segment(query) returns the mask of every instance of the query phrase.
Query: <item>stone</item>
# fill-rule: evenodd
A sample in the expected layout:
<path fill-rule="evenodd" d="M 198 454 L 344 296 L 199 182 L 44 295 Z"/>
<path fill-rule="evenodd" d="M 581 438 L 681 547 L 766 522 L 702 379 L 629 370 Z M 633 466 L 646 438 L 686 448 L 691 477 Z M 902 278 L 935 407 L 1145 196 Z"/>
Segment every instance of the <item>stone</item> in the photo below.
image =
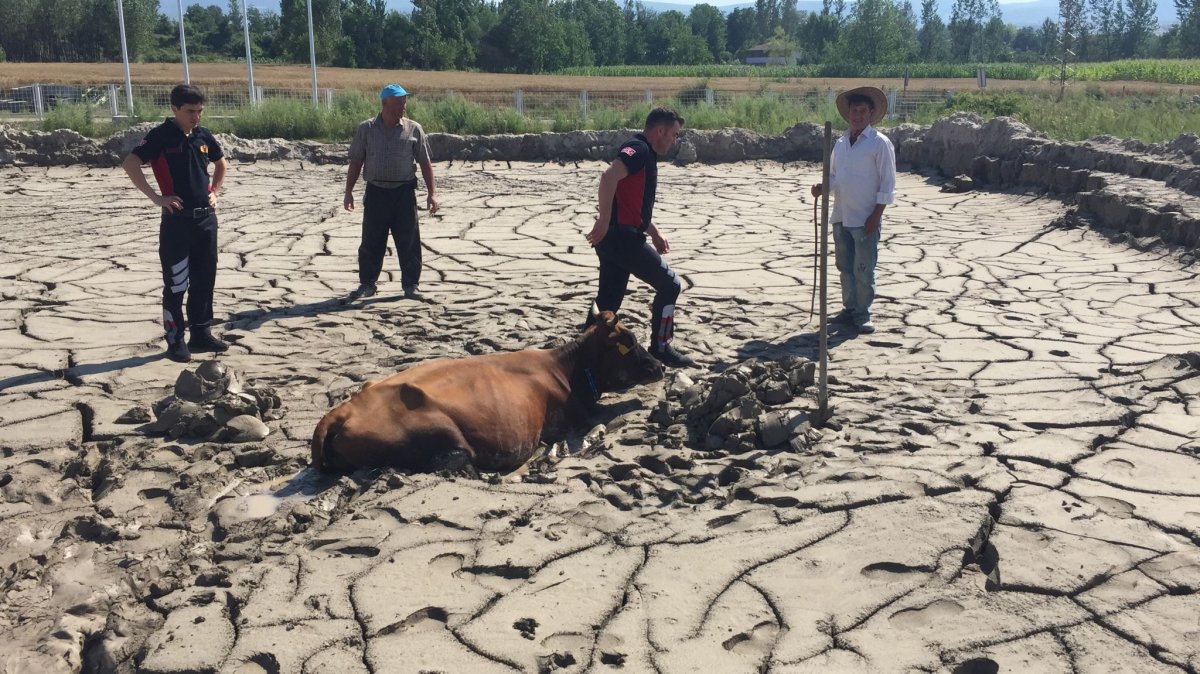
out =
<path fill-rule="evenodd" d="M 154 420 L 153 412 L 149 406 L 140 404 L 132 407 L 122 414 L 116 419 L 116 423 L 121 424 L 137 424 L 148 423 Z"/>
<path fill-rule="evenodd" d="M 230 443 L 258 442 L 266 438 L 271 431 L 259 418 L 249 415 L 241 415 L 229 420 L 218 432 L 215 439 L 219 442 Z"/>

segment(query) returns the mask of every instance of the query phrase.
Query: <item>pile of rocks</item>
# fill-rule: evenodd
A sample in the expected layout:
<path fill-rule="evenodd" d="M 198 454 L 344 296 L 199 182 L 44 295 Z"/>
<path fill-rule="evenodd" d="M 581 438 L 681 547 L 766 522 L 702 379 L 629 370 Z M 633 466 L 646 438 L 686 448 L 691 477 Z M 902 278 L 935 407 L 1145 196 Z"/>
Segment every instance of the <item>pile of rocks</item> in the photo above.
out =
<path fill-rule="evenodd" d="M 666 430 L 667 438 L 686 438 L 690 446 L 710 451 L 735 454 L 780 448 L 788 445 L 797 450 L 807 447 L 812 440 L 810 412 L 812 399 L 802 394 L 814 383 L 816 363 L 801 357 L 792 356 L 778 361 L 751 359 L 719 374 L 710 375 L 695 383 L 684 373 L 677 374 L 666 400 L 661 401 L 649 419 Z"/>
<path fill-rule="evenodd" d="M 272 388 L 243 386 L 234 372 L 215 360 L 208 360 L 194 369 L 181 371 L 174 386 L 174 394 L 162 400 L 154 407 L 152 421 L 150 409 L 142 407 L 132 409 L 117 421 L 125 423 L 151 422 L 143 428 L 148 434 L 163 435 L 170 439 L 188 438 L 226 443 L 256 442 L 265 439 L 270 432 L 265 422 L 282 419 L 283 411 L 280 398 Z"/>

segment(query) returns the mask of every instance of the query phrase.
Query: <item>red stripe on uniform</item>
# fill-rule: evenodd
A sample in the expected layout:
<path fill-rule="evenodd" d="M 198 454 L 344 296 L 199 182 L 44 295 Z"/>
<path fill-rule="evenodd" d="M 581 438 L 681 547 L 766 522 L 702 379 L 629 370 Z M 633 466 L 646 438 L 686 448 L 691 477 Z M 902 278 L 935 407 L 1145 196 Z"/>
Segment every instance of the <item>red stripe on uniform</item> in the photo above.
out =
<path fill-rule="evenodd" d="M 165 155 L 164 154 L 151 161 L 151 166 L 162 195 L 167 196 L 175 195 L 174 184 Z"/>
<path fill-rule="evenodd" d="M 643 170 L 635 174 L 627 176 L 618 182 L 616 194 L 616 199 L 618 207 L 617 218 L 617 224 L 641 226 L 645 224 L 642 220 L 642 209 L 644 198 L 646 178 Z"/>

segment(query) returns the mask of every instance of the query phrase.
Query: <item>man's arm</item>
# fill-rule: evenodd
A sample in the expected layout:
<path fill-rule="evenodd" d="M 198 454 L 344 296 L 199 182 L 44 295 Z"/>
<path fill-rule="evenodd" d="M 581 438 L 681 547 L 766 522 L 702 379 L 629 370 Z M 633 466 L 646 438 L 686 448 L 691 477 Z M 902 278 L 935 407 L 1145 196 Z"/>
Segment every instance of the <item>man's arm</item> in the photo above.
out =
<path fill-rule="evenodd" d="M 601 176 L 598 192 L 598 216 L 592 230 L 586 236 L 587 241 L 595 247 L 607 234 L 612 215 L 612 205 L 618 182 L 628 176 L 629 172 L 624 162 L 618 159 L 613 161 Z"/>
<path fill-rule="evenodd" d="M 876 197 L 876 206 L 868 217 L 865 223 L 864 233 L 870 235 L 878 231 L 881 225 L 882 215 L 887 205 L 894 204 L 896 175 L 894 147 L 885 136 L 879 136 L 883 141 L 876 155 L 876 161 L 879 178 L 879 185 Z"/>
<path fill-rule="evenodd" d="M 439 207 L 436 197 L 436 190 L 432 164 L 430 160 L 424 158 L 419 164 L 423 179 L 425 183 L 427 191 L 427 204 L 430 214 L 436 213 Z"/>
<path fill-rule="evenodd" d="M 130 154 L 122 163 L 122 167 L 136 188 L 158 206 L 173 211 L 182 209 L 182 200 L 177 195 L 163 196 L 156 193 L 147 180 L 141 168 L 142 162 L 141 158 L 134 154 Z"/>
<path fill-rule="evenodd" d="M 356 183 L 363 167 L 363 160 L 351 160 L 349 164 L 344 195 L 344 209 L 347 211 L 353 211 L 355 207 L 353 192 Z"/>
<path fill-rule="evenodd" d="M 228 161 L 223 157 L 214 162 L 214 168 L 210 186 L 210 191 L 208 197 L 210 207 L 216 208 L 219 198 L 219 192 L 221 191 L 228 167 Z"/>
<path fill-rule="evenodd" d="M 655 225 L 652 223 L 647 227 L 647 231 L 656 250 L 661 254 L 669 253 L 670 249 L 669 243 L 663 235 L 659 231 Z"/>

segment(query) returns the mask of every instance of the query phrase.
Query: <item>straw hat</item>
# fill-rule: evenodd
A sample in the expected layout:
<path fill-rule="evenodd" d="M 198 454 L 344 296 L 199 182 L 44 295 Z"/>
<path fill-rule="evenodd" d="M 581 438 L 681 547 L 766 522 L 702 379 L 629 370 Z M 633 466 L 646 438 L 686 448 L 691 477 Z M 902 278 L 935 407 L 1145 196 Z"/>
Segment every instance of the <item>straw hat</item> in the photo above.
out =
<path fill-rule="evenodd" d="M 888 108 L 888 100 L 886 94 L 881 90 L 875 87 L 866 86 L 853 89 L 839 94 L 835 101 L 839 112 L 844 119 L 849 122 L 849 106 L 848 98 L 855 95 L 864 96 L 873 101 L 873 109 L 870 124 L 875 125 L 886 116 Z"/>

